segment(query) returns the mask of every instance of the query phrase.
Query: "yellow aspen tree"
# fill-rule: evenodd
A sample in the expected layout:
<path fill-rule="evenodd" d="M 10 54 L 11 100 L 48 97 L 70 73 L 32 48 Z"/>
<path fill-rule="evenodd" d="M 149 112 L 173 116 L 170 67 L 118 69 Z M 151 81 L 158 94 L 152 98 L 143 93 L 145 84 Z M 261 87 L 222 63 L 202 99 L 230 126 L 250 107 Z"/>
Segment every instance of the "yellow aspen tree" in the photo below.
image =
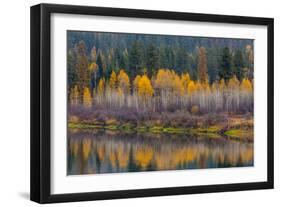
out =
<path fill-rule="evenodd" d="M 120 99 L 121 96 L 122 98 L 124 94 L 122 89 L 119 87 L 117 89 L 117 94 Z"/>
<path fill-rule="evenodd" d="M 219 89 L 222 93 L 226 88 L 226 86 L 224 78 L 223 80 L 222 78 L 219 82 Z"/>
<path fill-rule="evenodd" d="M 117 77 L 118 82 L 118 86 L 122 89 L 125 94 L 128 94 L 130 89 L 130 82 L 129 77 L 123 69 L 121 69 Z"/>
<path fill-rule="evenodd" d="M 167 76 L 169 76 L 167 72 L 167 70 L 163 69 L 159 69 L 157 73 L 155 83 L 155 87 L 159 88 L 160 89 L 164 89 L 167 85 L 167 81 L 169 77 Z"/>
<path fill-rule="evenodd" d="M 88 68 L 90 72 L 96 72 L 98 68 L 98 65 L 94 62 L 90 64 Z"/>
<path fill-rule="evenodd" d="M 219 90 L 219 83 L 217 82 L 213 82 L 213 84 L 211 86 L 211 91 L 213 92 L 217 92 L 215 91 Z"/>
<path fill-rule="evenodd" d="M 243 79 L 240 85 L 240 90 L 244 92 L 244 91 L 247 92 L 252 92 L 253 89 L 252 84 L 250 81 L 251 80 L 245 79 Z"/>
<path fill-rule="evenodd" d="M 165 69 L 160 69 L 157 74 L 155 82 L 155 86 L 158 88 L 163 89 L 165 88 L 172 89 L 174 84 L 174 79 L 177 75 L 173 70 Z"/>
<path fill-rule="evenodd" d="M 194 81 L 191 80 L 188 85 L 188 93 L 189 95 L 193 95 L 196 91 L 196 87 Z"/>
<path fill-rule="evenodd" d="M 98 65 L 94 62 L 93 62 L 89 65 L 88 70 L 89 68 L 90 77 L 93 81 L 94 79 L 94 85 L 95 87 L 97 83 L 97 79 Z"/>
<path fill-rule="evenodd" d="M 204 90 L 205 93 L 209 94 L 211 91 L 211 90 L 210 86 L 208 82 L 204 83 L 203 82 L 202 86 Z"/>
<path fill-rule="evenodd" d="M 138 82 L 138 95 L 146 100 L 150 97 L 153 96 L 154 92 L 154 90 L 148 77 L 146 76 L 148 75 L 143 75 Z"/>
<path fill-rule="evenodd" d="M 134 80 L 133 82 L 133 86 L 135 91 L 138 91 L 138 85 L 141 78 L 141 76 L 139 75 L 137 75 Z"/>
<path fill-rule="evenodd" d="M 188 85 L 191 79 L 190 80 L 190 76 L 189 73 L 183 73 L 181 76 L 181 81 L 183 85 L 184 88 L 184 92 L 187 93 L 187 91 Z"/>
<path fill-rule="evenodd" d="M 98 88 L 97 86 L 97 91 L 98 95 L 103 95 L 105 88 L 105 79 L 103 78 L 102 77 L 99 81 Z"/>
<path fill-rule="evenodd" d="M 228 86 L 227 84 L 228 89 L 232 90 L 240 88 L 239 87 L 239 85 L 240 83 L 236 76 L 234 75 L 228 82 Z"/>
<path fill-rule="evenodd" d="M 180 77 L 176 74 L 174 72 L 173 77 L 173 93 L 178 96 L 183 96 L 184 92 L 184 87 Z"/>
<path fill-rule="evenodd" d="M 119 106 L 123 106 L 124 102 L 124 91 L 119 87 L 117 88 L 117 92 L 118 102 Z"/>
<path fill-rule="evenodd" d="M 92 105 L 92 100 L 90 90 L 88 87 L 85 87 L 83 93 L 83 103 L 84 107 L 90 108 Z"/>
<path fill-rule="evenodd" d="M 203 84 L 202 86 L 201 82 L 197 81 L 195 84 L 196 91 L 199 92 L 203 90 Z"/>
<path fill-rule="evenodd" d="M 115 89 L 117 86 L 117 76 L 115 72 L 116 71 L 112 71 L 109 82 L 109 85 L 111 89 Z"/>
<path fill-rule="evenodd" d="M 72 94 L 71 101 L 74 105 L 77 105 L 79 102 L 79 94 L 78 87 L 76 84 L 72 90 Z"/>

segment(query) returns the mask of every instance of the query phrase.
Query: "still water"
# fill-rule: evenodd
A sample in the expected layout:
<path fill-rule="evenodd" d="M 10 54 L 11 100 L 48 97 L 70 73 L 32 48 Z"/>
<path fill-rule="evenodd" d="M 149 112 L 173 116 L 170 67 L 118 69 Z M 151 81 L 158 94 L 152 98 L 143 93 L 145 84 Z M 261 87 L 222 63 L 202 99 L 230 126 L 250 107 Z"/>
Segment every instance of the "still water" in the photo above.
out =
<path fill-rule="evenodd" d="M 137 133 L 127 133 L 118 131 L 94 130 L 75 130 L 68 130 L 68 161 L 67 174 L 70 175 L 108 173 L 135 172 L 144 171 L 169 170 L 197 169 L 210 168 L 236 167 L 253 166 L 253 143 L 239 141 L 222 137 L 215 138 L 197 137 L 192 137 L 186 134 L 173 134 Z"/>

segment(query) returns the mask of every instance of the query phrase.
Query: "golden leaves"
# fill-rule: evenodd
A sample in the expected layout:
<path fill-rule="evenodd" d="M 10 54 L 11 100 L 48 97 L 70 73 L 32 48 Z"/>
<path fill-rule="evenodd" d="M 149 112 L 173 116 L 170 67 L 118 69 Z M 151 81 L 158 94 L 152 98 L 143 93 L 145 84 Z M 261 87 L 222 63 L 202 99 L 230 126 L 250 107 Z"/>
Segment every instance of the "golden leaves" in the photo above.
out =
<path fill-rule="evenodd" d="M 253 89 L 252 84 L 248 79 L 243 79 L 240 86 L 240 90 L 248 92 L 252 92 Z"/>
<path fill-rule="evenodd" d="M 113 71 L 112 71 L 109 81 L 109 85 L 111 89 L 115 89 L 117 86 L 118 81 L 117 80 L 117 76 L 115 72 Z"/>
<path fill-rule="evenodd" d="M 98 94 L 101 95 L 104 93 L 105 87 L 105 79 L 103 78 L 102 77 L 99 81 L 98 87 L 97 90 Z"/>
<path fill-rule="evenodd" d="M 142 167 L 140 168 L 147 168 L 151 161 L 153 157 L 153 149 L 150 147 L 140 147 L 142 148 L 137 148 L 136 150 L 135 157 L 136 163 Z"/>
<path fill-rule="evenodd" d="M 146 99 L 149 97 L 150 97 L 154 94 L 154 90 L 149 79 L 146 75 L 145 75 L 141 76 L 141 77 L 138 82 L 138 95 Z"/>
<path fill-rule="evenodd" d="M 129 94 L 130 86 L 130 82 L 129 77 L 126 72 L 122 69 L 121 69 L 117 77 L 118 82 L 118 86 L 119 86 L 121 90 L 122 88 L 123 93 L 127 94 L 128 92 Z"/>
<path fill-rule="evenodd" d="M 84 107 L 89 108 L 92 106 L 92 100 L 90 91 L 91 90 L 87 87 L 84 88 L 83 97 L 83 103 Z"/>
<path fill-rule="evenodd" d="M 189 95 L 191 95 L 196 91 L 196 87 L 194 81 L 190 81 L 188 85 L 188 90 L 187 90 Z"/>

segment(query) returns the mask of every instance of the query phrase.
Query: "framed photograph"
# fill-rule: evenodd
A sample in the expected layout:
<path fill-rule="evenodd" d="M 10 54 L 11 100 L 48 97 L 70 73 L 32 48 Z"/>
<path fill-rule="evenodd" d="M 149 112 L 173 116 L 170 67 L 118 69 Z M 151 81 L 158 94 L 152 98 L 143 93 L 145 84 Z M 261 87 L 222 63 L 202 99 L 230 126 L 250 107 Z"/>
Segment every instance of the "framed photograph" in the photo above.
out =
<path fill-rule="evenodd" d="M 41 203 L 63 202 L 202 193 L 273 188 L 273 28 L 273 19 L 269 18 L 234 16 L 126 9 L 46 4 L 31 6 L 31 200 Z"/>

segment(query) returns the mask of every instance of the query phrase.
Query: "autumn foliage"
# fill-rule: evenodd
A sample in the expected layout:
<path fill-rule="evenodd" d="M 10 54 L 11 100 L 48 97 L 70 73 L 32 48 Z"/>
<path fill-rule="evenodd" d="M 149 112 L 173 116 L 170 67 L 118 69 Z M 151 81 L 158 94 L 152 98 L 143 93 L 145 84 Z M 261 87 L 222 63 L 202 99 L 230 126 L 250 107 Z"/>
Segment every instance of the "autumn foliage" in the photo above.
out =
<path fill-rule="evenodd" d="M 98 83 L 96 88 L 91 92 L 89 88 L 85 87 L 83 91 L 82 103 L 86 108 L 99 105 L 110 108 L 118 108 L 123 107 L 134 108 L 138 110 L 166 111 L 181 110 L 189 111 L 193 113 L 216 111 L 236 112 L 243 111 L 247 111 L 251 112 L 253 109 L 253 84 L 252 80 L 242 79 L 241 82 L 234 76 L 227 81 L 223 79 L 209 84 L 208 81 L 192 80 L 188 73 L 177 74 L 174 70 L 166 69 L 159 69 L 156 74 L 150 78 L 146 74 L 138 75 L 131 81 L 124 70 L 120 70 L 118 74 L 113 71 L 110 76 L 110 80 L 105 80 L 105 78 L 101 78 Z M 78 104 L 79 97 L 78 86 L 75 85 L 71 93 L 71 104 Z"/>

